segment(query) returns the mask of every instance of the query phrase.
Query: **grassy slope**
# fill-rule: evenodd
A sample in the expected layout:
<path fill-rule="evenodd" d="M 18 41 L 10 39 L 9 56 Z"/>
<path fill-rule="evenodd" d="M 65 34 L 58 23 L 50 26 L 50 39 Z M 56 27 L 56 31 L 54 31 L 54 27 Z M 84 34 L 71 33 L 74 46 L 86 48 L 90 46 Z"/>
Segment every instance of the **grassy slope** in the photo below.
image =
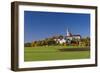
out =
<path fill-rule="evenodd" d="M 70 59 L 80 59 L 89 58 L 90 56 L 90 52 L 88 51 L 72 51 L 68 52 L 70 51 L 66 52 L 68 51 L 64 52 L 61 52 L 57 49 L 65 48 L 67 48 L 65 47 L 67 46 L 51 46 L 47 47 L 49 46 L 45 47 L 46 46 L 42 47 L 25 47 L 25 51 L 23 52 L 25 52 L 25 56 L 23 57 L 25 57 L 25 61 L 34 61 L 47 60 L 57 60 Z M 67 47 L 68 48 L 73 48 L 71 47 Z"/>

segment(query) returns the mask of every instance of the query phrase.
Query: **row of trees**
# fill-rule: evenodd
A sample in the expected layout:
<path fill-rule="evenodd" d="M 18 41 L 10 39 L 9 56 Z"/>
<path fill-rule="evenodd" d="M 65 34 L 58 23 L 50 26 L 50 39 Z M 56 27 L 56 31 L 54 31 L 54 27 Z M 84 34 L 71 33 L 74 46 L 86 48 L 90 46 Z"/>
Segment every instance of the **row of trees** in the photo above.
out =
<path fill-rule="evenodd" d="M 90 38 L 88 37 L 84 38 L 83 38 L 79 41 L 81 41 L 80 44 L 82 46 L 90 46 Z"/>
<path fill-rule="evenodd" d="M 73 39 L 70 43 L 70 45 L 68 42 L 61 44 L 55 41 L 54 39 L 57 38 L 62 39 L 64 37 L 60 35 L 61 36 L 56 36 L 49 38 L 47 38 L 43 40 L 36 41 L 29 43 L 25 43 L 24 45 L 25 47 L 29 47 L 42 46 L 47 46 L 56 45 L 54 46 L 59 45 L 66 45 L 79 46 L 90 46 L 90 38 L 89 37 L 83 38 L 82 38 L 79 40 Z"/>
<path fill-rule="evenodd" d="M 49 38 L 48 38 L 44 40 L 35 41 L 31 43 L 25 43 L 25 47 L 29 47 L 40 46 L 48 46 L 53 45 L 57 45 L 56 41 L 53 40 L 55 39 Z"/>
<path fill-rule="evenodd" d="M 25 43 L 24 46 L 27 47 L 42 46 L 46 46 L 55 45 L 59 45 L 57 44 L 61 45 L 54 40 L 55 38 L 59 39 L 57 38 L 62 39 L 64 37 L 61 35 L 58 36 L 54 36 L 49 38 L 43 39 L 45 40 L 34 41 L 30 43 Z"/>

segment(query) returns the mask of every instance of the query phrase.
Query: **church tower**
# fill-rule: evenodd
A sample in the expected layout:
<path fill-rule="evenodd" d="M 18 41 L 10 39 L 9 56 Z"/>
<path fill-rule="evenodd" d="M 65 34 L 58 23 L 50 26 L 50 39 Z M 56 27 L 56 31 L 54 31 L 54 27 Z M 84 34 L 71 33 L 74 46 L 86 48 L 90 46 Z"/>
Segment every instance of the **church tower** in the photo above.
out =
<path fill-rule="evenodd" d="M 70 33 L 67 27 L 67 36 L 70 36 Z"/>

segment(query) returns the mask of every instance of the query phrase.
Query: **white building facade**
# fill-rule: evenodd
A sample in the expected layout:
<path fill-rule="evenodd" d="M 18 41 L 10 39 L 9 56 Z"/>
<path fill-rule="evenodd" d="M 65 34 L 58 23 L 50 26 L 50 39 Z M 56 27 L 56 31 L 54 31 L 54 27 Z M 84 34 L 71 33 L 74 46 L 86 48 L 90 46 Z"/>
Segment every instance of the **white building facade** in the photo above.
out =
<path fill-rule="evenodd" d="M 81 35 L 77 34 L 76 35 L 72 35 L 72 32 L 71 34 L 67 28 L 67 33 L 65 37 L 64 35 L 62 39 L 56 38 L 58 39 L 55 39 L 56 42 L 61 44 L 66 43 L 68 43 L 74 40 L 78 40 L 78 42 L 81 38 Z"/>

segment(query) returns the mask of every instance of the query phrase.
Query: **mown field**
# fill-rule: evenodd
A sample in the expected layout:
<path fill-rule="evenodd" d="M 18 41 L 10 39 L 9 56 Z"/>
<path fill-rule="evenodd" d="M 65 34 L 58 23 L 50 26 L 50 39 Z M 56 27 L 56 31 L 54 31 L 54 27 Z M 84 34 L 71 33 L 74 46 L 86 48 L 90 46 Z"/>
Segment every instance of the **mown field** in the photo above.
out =
<path fill-rule="evenodd" d="M 66 48 L 70 49 L 71 48 L 75 49 L 79 47 L 75 47 L 69 46 L 70 47 L 62 46 L 43 46 L 41 47 L 25 47 L 24 50 L 25 48 L 24 53 L 24 61 L 38 61 L 53 60 L 60 60 L 75 59 L 81 59 L 90 58 L 90 51 L 89 50 L 85 51 L 65 51 L 63 52 L 58 49 L 64 48 L 68 49 Z M 84 49 L 83 47 L 82 49 Z"/>

